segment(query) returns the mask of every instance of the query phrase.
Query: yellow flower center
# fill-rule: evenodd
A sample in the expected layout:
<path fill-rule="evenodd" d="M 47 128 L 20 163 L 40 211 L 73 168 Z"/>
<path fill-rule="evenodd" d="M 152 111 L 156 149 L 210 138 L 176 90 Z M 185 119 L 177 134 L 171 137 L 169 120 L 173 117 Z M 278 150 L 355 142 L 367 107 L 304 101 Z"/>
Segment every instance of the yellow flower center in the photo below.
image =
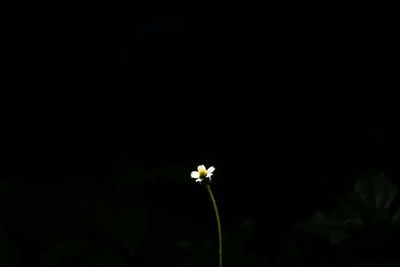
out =
<path fill-rule="evenodd" d="M 202 178 L 206 177 L 207 175 L 207 171 L 205 169 L 201 169 L 197 172 L 199 172 L 199 177 Z"/>

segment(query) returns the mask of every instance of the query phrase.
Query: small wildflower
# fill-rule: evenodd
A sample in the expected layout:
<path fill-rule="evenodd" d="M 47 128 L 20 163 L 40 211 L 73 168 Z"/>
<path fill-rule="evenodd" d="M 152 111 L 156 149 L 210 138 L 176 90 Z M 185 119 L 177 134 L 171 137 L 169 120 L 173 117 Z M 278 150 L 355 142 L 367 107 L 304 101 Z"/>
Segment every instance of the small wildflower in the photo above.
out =
<path fill-rule="evenodd" d="M 215 169 L 216 168 L 212 166 L 207 169 L 206 168 L 204 165 L 200 165 L 197 167 L 197 171 L 192 171 L 191 173 L 191 177 L 197 180 L 195 181 L 198 182 L 203 182 L 207 177 L 210 182 L 211 180 L 211 176 L 212 176 Z"/>
<path fill-rule="evenodd" d="M 216 168 L 212 166 L 207 169 L 204 165 L 200 165 L 197 167 L 197 171 L 192 171 L 191 174 L 191 178 L 193 178 L 207 189 L 208 192 L 214 209 L 217 223 L 218 235 L 219 251 L 218 249 L 219 257 L 219 267 L 223 267 L 222 260 L 223 262 L 222 256 L 223 258 L 222 243 L 222 229 L 221 225 L 220 218 L 216 202 L 212 192 L 210 184 L 211 180 L 211 176 L 212 176 L 215 169 Z"/>

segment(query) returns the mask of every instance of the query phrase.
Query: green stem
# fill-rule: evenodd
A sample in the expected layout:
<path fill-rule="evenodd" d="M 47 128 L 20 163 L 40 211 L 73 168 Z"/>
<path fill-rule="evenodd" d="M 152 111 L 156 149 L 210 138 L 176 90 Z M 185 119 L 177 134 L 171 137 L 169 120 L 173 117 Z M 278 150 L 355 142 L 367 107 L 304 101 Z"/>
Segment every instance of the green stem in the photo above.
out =
<path fill-rule="evenodd" d="M 218 230 L 219 249 L 219 267 L 222 267 L 222 233 L 220 219 L 218 210 L 215 199 L 211 190 L 211 188 L 209 184 L 206 184 L 206 187 L 211 199 L 214 209 L 216 217 Z"/>

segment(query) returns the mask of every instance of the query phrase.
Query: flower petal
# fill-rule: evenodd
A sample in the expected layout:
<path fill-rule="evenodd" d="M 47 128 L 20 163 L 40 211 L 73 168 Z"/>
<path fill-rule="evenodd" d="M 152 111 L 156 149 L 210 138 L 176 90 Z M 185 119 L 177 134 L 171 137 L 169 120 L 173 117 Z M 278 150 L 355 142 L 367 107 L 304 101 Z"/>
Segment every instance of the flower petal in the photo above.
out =
<path fill-rule="evenodd" d="M 201 182 L 203 180 L 199 178 L 199 179 L 196 180 L 196 182 Z"/>
<path fill-rule="evenodd" d="M 215 169 L 215 167 L 214 166 L 210 166 L 207 170 L 207 173 L 212 174 Z"/>
<path fill-rule="evenodd" d="M 206 171 L 206 167 L 203 165 L 199 165 L 197 169 L 198 169 L 198 171 L 202 170 Z"/>
<path fill-rule="evenodd" d="M 192 171 L 191 174 L 191 178 L 195 178 L 195 179 L 199 178 L 199 172 L 195 171 Z"/>

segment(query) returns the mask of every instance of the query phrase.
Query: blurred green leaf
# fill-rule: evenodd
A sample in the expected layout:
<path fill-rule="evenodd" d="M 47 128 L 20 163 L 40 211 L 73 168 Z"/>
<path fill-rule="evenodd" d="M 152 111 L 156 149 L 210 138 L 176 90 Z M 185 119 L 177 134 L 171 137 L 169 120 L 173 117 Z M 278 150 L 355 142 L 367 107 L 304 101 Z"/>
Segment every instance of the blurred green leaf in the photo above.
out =
<path fill-rule="evenodd" d="M 391 184 L 389 180 L 385 174 L 381 172 L 365 171 L 360 174 L 356 182 L 355 187 L 355 191 L 366 204 L 377 209 L 384 207 L 389 208 L 397 192 L 397 188 Z"/>
<path fill-rule="evenodd" d="M 330 243 L 336 243 L 344 240 L 351 236 L 348 231 L 352 226 L 351 225 L 342 221 L 332 217 L 328 214 L 320 212 L 316 212 L 310 219 L 303 227 L 306 231 L 322 236 L 328 239 Z"/>
<path fill-rule="evenodd" d="M 367 238 L 374 239 L 384 231 L 396 228 L 400 215 L 400 211 L 395 212 L 391 217 L 391 206 L 397 193 L 397 189 L 383 173 L 379 172 L 366 171 L 358 175 L 355 183 L 354 192 L 337 198 L 336 208 L 328 211 L 317 212 L 301 226 L 305 231 L 319 235 L 328 238 L 330 243 L 336 243 L 347 239 L 357 233 L 364 233 Z"/>
<path fill-rule="evenodd" d="M 392 204 L 394 200 L 396 195 L 397 195 L 398 190 L 396 186 L 391 186 L 390 189 L 389 195 L 386 202 L 384 206 L 385 209 L 389 209 Z"/>
<path fill-rule="evenodd" d="M 400 218 L 400 208 L 398 208 L 394 213 L 392 217 L 392 222 L 399 222 Z"/>

